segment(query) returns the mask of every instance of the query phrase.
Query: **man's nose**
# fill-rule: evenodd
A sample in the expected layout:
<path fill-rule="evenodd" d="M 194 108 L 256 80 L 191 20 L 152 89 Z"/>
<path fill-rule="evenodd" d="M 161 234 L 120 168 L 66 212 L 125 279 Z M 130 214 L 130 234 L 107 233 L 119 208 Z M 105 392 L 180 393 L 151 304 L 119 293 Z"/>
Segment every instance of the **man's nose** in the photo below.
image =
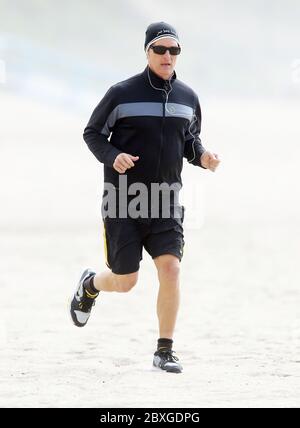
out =
<path fill-rule="evenodd" d="M 164 59 L 169 60 L 171 60 L 171 55 L 169 51 L 170 50 L 167 50 L 164 55 Z"/>

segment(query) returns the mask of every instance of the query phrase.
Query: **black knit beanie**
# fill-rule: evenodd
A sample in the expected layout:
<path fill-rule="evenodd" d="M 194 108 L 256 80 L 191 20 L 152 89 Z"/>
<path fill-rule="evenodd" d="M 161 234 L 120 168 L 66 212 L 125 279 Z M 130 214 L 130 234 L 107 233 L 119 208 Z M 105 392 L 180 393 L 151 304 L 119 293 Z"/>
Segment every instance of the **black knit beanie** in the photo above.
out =
<path fill-rule="evenodd" d="M 179 43 L 179 38 L 177 32 L 174 27 L 164 22 L 156 22 L 158 23 L 153 23 L 149 25 L 146 31 L 144 47 L 145 51 L 147 51 L 152 43 L 153 43 L 157 40 L 168 37 L 172 38 L 177 41 L 178 45 Z"/>

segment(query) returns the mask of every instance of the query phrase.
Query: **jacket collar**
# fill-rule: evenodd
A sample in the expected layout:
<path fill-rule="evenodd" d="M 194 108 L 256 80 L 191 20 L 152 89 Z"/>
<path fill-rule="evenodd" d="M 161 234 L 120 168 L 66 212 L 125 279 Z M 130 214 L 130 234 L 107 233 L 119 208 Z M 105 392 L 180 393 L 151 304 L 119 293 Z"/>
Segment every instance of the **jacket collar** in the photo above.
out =
<path fill-rule="evenodd" d="M 143 73 L 143 74 L 149 85 L 150 85 L 149 79 L 150 77 L 151 82 L 153 85 L 154 86 L 162 89 L 163 88 L 167 89 L 168 85 L 168 80 L 165 80 L 152 71 L 152 69 L 147 65 Z M 171 83 L 174 82 L 174 81 L 177 77 L 175 70 L 174 70 L 173 74 L 170 79 L 169 79 Z"/>

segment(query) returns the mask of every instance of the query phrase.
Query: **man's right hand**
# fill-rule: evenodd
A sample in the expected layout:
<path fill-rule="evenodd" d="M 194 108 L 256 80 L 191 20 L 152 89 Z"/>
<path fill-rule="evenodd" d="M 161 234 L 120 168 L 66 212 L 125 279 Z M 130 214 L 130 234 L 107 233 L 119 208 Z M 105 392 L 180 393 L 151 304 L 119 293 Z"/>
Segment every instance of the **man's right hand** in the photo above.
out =
<path fill-rule="evenodd" d="M 118 172 L 122 174 L 125 173 L 126 170 L 131 168 L 135 166 L 134 162 L 138 160 L 139 158 L 139 156 L 133 156 L 129 154 L 125 153 L 120 153 L 115 159 L 114 163 L 113 164 L 113 168 Z"/>

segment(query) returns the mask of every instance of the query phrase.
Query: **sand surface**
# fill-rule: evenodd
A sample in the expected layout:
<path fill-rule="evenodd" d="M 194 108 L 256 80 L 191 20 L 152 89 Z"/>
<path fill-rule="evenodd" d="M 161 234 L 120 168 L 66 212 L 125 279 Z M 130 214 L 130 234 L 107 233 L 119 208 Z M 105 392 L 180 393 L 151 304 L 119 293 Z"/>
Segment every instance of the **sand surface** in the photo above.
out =
<path fill-rule="evenodd" d="M 33 102 L 1 93 L 0 162 L 1 173 L 0 252 L 1 263 L 0 362 L 0 407 L 223 407 L 300 406 L 300 315 L 299 234 L 300 230 L 299 175 L 299 111 L 297 106 L 281 100 L 259 101 L 211 101 L 203 106 L 203 145 L 220 154 L 223 164 L 216 174 L 185 164 L 184 191 L 186 210 L 186 245 L 181 274 L 182 296 L 174 347 L 184 366 L 184 373 L 177 375 L 154 371 L 151 365 L 157 337 L 157 324 L 155 308 L 158 285 L 152 259 L 145 252 L 137 286 L 128 294 L 102 294 L 85 329 L 75 328 L 69 320 L 68 303 L 83 268 L 90 266 L 98 270 L 105 270 L 100 211 L 100 197 L 102 190 L 102 169 L 87 149 L 81 136 L 88 117 L 73 116 Z"/>

